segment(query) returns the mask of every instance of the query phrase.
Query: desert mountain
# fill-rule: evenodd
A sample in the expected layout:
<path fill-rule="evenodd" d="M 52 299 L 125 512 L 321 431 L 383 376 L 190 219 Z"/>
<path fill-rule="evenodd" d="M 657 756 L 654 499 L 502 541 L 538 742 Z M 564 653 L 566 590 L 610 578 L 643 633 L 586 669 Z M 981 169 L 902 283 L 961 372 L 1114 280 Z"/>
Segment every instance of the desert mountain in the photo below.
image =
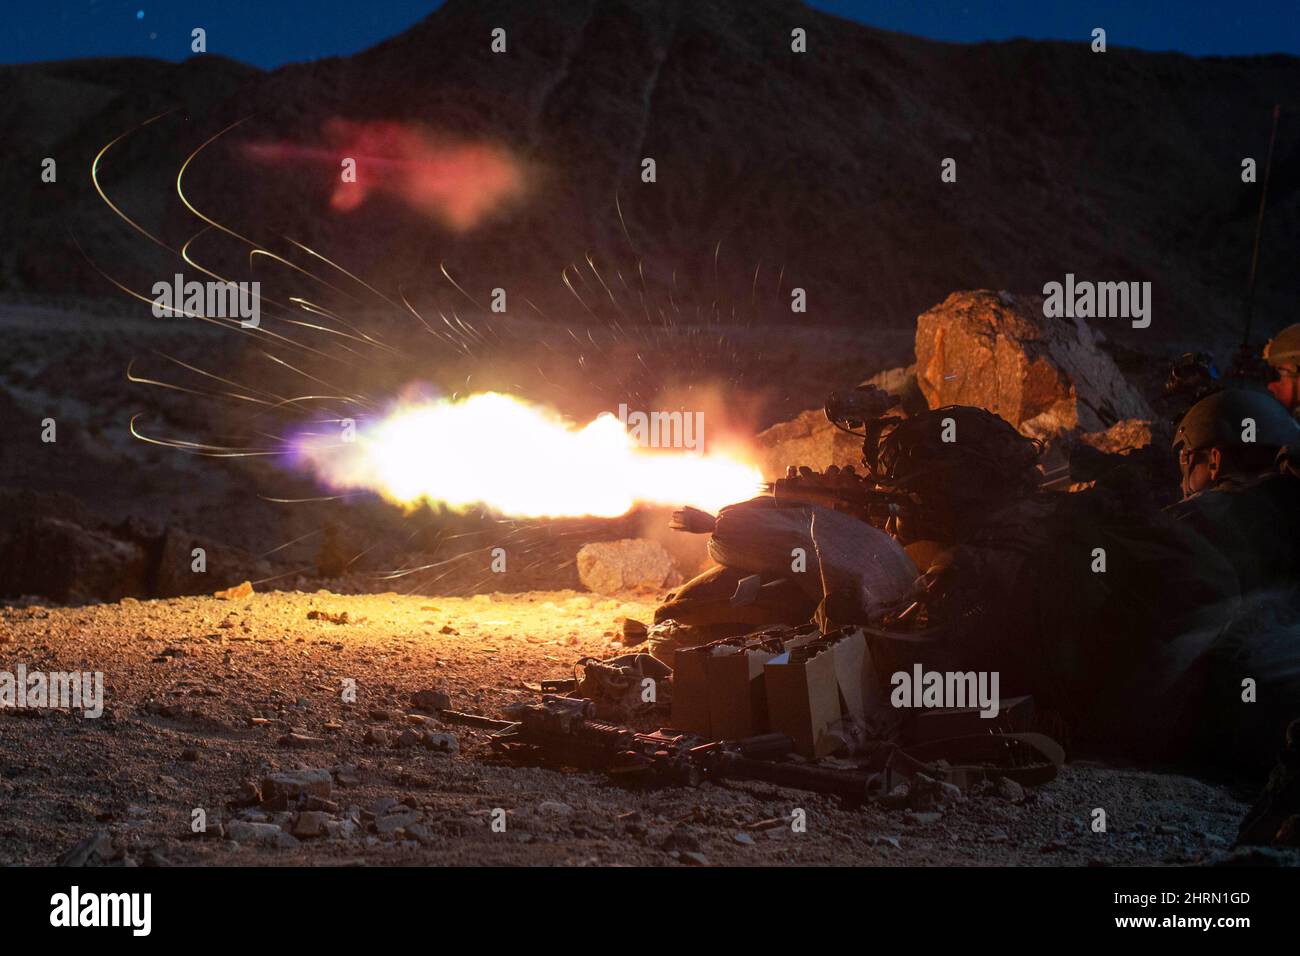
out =
<path fill-rule="evenodd" d="M 1116 34 L 1103 55 L 1078 42 L 939 43 L 876 30 L 811 10 L 795 0 L 669 0 L 653 4 L 619 0 L 452 0 L 410 30 L 359 54 L 261 72 L 208 53 L 178 65 L 138 59 L 40 64 L 0 68 L 0 119 L 7 132 L 0 185 L 11 202 L 0 225 L 0 286 L 30 292 L 113 291 L 77 252 L 78 243 L 101 267 L 145 286 L 175 270 L 146 240 L 109 217 L 89 184 L 90 162 L 105 142 L 172 106 L 179 110 L 133 133 L 105 159 L 102 179 L 114 201 L 149 230 L 178 246 L 202 227 L 175 198 L 175 173 L 190 151 L 232 122 L 245 121 L 201 154 L 186 174 L 187 196 L 216 220 L 267 243 L 284 234 L 306 243 L 386 289 L 446 286 L 438 270 L 443 261 L 475 298 L 498 286 L 520 291 L 545 314 L 582 322 L 584 311 L 559 278 L 567 264 L 580 293 L 606 296 L 585 260 L 589 254 L 629 316 L 788 318 L 791 287 L 808 290 L 807 323 L 900 327 L 957 288 L 1037 289 L 1069 272 L 1096 280 L 1151 280 L 1155 339 L 1236 336 L 1260 185 L 1241 182 L 1242 159 L 1256 158 L 1261 181 L 1273 103 L 1284 105 L 1264 235 L 1257 314 L 1261 332 L 1295 320 L 1300 219 L 1300 60 L 1293 57 L 1203 58 L 1128 50 Z M 330 207 L 340 168 L 323 131 L 338 123 L 389 122 L 504 148 L 528 169 L 526 193 L 470 230 L 458 232 L 390 196 L 375 196 L 348 212 Z M 303 145 L 278 164 L 249 161 L 249 142 Z M 58 160 L 57 184 L 38 179 L 45 156 Z M 491 30 L 506 30 L 507 52 L 490 51 Z M 807 30 L 807 53 L 790 50 L 794 28 Z M 939 180 L 944 158 L 957 162 L 957 183 Z M 645 157 L 656 162 L 656 182 L 640 179 Z M 359 177 L 383 175 L 361 161 Z"/>

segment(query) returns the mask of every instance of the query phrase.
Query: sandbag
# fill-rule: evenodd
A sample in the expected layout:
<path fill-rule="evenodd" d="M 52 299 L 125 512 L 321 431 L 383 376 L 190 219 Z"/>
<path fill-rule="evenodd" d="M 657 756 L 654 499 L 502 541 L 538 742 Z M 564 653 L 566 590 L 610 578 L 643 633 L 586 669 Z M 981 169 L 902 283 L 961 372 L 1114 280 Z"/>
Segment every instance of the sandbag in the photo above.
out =
<path fill-rule="evenodd" d="M 722 508 L 708 546 L 710 556 L 720 564 L 767 577 L 788 576 L 809 599 L 819 602 L 832 592 L 856 602 L 865 620 L 875 611 L 903 600 L 910 592 L 919 572 L 901 546 L 889 535 L 849 515 L 819 506 L 782 507 L 769 498 L 759 498 Z M 797 556 L 803 555 L 802 572 Z"/>

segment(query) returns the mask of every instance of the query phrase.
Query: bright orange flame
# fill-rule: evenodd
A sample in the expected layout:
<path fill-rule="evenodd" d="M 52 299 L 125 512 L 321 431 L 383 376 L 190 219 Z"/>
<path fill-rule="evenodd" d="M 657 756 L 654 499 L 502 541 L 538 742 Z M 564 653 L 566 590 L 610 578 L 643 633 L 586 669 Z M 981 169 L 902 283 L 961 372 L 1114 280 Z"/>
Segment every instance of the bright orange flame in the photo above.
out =
<path fill-rule="evenodd" d="M 298 445 L 303 458 L 326 483 L 335 489 L 368 489 L 400 504 L 439 503 L 458 509 L 481 505 L 512 517 L 620 516 L 637 504 L 690 505 L 710 511 L 757 494 L 762 479 L 760 470 L 749 462 L 720 451 L 706 455 L 640 449 L 617 418 L 607 413 L 578 429 L 553 412 L 501 393 L 479 393 L 457 402 L 445 400 L 402 405 L 367 432 L 358 431 L 351 442 L 309 435 Z"/>

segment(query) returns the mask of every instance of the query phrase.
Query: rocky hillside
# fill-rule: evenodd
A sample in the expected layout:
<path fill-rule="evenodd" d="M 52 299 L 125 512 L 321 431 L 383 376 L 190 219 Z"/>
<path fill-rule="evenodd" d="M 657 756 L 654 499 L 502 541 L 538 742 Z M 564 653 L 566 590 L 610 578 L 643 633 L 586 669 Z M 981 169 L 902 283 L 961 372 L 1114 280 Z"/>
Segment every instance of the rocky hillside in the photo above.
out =
<path fill-rule="evenodd" d="M 1154 340 L 1235 333 L 1260 187 L 1240 182 L 1242 157 L 1263 159 L 1272 104 L 1284 104 L 1261 272 L 1259 322 L 1266 331 L 1290 321 L 1300 282 L 1294 263 L 1300 217 L 1300 59 L 1282 56 L 1202 59 L 1125 50 L 1120 36 L 1099 56 L 1085 42 L 937 43 L 871 29 L 811 10 L 795 0 L 670 0 L 652 5 L 625 0 L 452 0 L 407 32 L 359 54 L 261 73 L 211 54 L 177 65 L 137 59 L 0 68 L 0 117 L 9 133 L 0 184 L 12 204 L 0 227 L 0 285 L 22 291 L 112 291 L 77 252 L 77 242 L 104 268 L 143 283 L 174 271 L 147 240 L 108 218 L 86 175 L 95 152 L 112 137 L 173 105 L 182 109 L 137 132 L 109 156 L 103 178 L 116 202 L 177 245 L 200 228 L 175 200 L 174 173 L 191 149 L 231 121 L 247 120 L 199 158 L 186 176 L 196 206 L 266 242 L 283 233 L 311 244 L 386 288 L 437 286 L 443 261 L 476 297 L 497 286 L 521 291 L 546 314 L 581 322 L 586 313 L 559 281 L 563 265 L 582 263 L 584 288 L 615 311 L 583 260 L 589 253 L 633 321 L 658 316 L 788 319 L 791 286 L 809 290 L 808 323 L 903 326 L 958 287 L 1035 291 L 1068 272 L 1101 280 L 1151 280 L 1155 323 L 1141 335 Z M 457 233 L 391 197 L 377 197 L 346 213 L 330 207 L 339 161 L 325 130 L 335 121 L 387 121 L 505 148 L 528 170 L 525 197 L 475 229 Z M 284 162 L 253 163 L 247 144 L 278 142 Z M 45 155 L 60 162 L 56 185 L 38 181 Z M 790 30 L 807 30 L 808 53 L 791 53 Z M 958 182 L 940 183 L 940 162 L 956 158 Z M 488 49 L 494 27 L 507 30 L 507 53 Z M 641 183 L 642 158 L 657 162 L 657 182 Z"/>

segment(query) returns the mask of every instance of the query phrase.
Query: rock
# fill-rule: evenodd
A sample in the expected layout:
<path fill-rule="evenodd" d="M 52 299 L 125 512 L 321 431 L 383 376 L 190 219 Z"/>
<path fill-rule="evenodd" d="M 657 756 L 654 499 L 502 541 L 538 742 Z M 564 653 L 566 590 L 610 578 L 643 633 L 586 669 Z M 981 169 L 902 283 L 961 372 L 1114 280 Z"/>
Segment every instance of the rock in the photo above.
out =
<path fill-rule="evenodd" d="M 425 732 L 423 736 L 423 743 L 427 749 L 442 753 L 455 754 L 459 752 L 459 741 L 452 733 Z"/>
<path fill-rule="evenodd" d="M 669 833 L 662 843 L 661 848 L 666 851 L 678 850 L 683 851 L 696 851 L 700 849 L 700 842 L 695 835 L 684 829 L 675 829 Z"/>
<path fill-rule="evenodd" d="M 330 818 L 325 812 L 312 810 L 299 813 L 293 824 L 292 833 L 295 837 L 304 838 L 312 838 L 322 835 L 325 831 L 325 824 Z"/>
<path fill-rule="evenodd" d="M 912 781 L 906 804 L 911 810 L 924 811 L 942 809 L 961 800 L 962 796 L 961 790 L 953 784 L 935 779 L 923 774 L 917 773 Z"/>
<path fill-rule="evenodd" d="M 926 410 L 928 406 L 924 396 L 919 387 L 916 363 L 905 367 L 898 367 L 882 371 L 863 381 L 859 387 L 872 386 L 880 389 L 890 395 L 897 397 L 902 408 L 909 415 Z"/>
<path fill-rule="evenodd" d="M 329 800 L 313 795 L 308 795 L 303 801 L 302 805 L 304 810 L 310 810 L 319 811 L 329 814 L 338 814 L 340 810 L 339 804 L 333 801 Z"/>
<path fill-rule="evenodd" d="M 424 846 L 429 846 L 436 842 L 433 832 L 426 826 L 421 823 L 414 823 L 404 828 L 406 835 L 416 840 L 420 844 Z"/>
<path fill-rule="evenodd" d="M 591 591 L 602 594 L 616 594 L 627 591 L 642 590 L 658 591 L 681 582 L 681 577 L 671 556 L 665 548 L 657 542 L 644 539 L 624 539 L 618 541 L 588 543 L 579 550 L 576 561 L 580 580 Z"/>
<path fill-rule="evenodd" d="M 420 812 L 411 810 L 388 814 L 376 819 L 375 824 L 376 832 L 383 834 L 390 834 L 418 822 L 422 816 Z"/>
<path fill-rule="evenodd" d="M 910 824 L 918 826 L 924 826 L 938 823 L 942 818 L 942 814 L 938 812 L 921 812 L 909 811 L 905 813 L 905 820 Z"/>
<path fill-rule="evenodd" d="M 258 823 L 236 820 L 228 824 L 226 830 L 227 838 L 241 844 L 276 847 L 292 847 L 298 845 L 297 839 L 273 823 Z"/>
<path fill-rule="evenodd" d="M 107 830 L 101 830 L 80 841 L 58 858 L 57 865 L 61 867 L 81 867 L 93 862 L 100 862 L 107 861 L 112 854 L 112 847 L 111 836 Z"/>
<path fill-rule="evenodd" d="M 1031 437 L 1049 438 L 1073 431 L 1098 432 L 1126 419 L 1152 419 L 1153 413 L 1138 391 L 1126 380 L 1110 356 L 1099 349 L 1097 337 L 1083 320 L 1043 317 L 1043 298 L 980 290 L 957 292 L 917 318 L 916 347 L 918 384 L 931 408 L 954 404 L 988 408 Z"/>
<path fill-rule="evenodd" d="M 0 538 L 0 565 L 5 593 L 40 595 L 61 603 L 80 605 L 97 601 L 116 601 L 127 595 L 143 593 L 147 586 L 148 563 L 145 549 L 137 543 L 119 538 L 110 530 L 85 527 L 70 520 L 50 515 L 24 515 L 20 513 L 8 535 Z"/>
<path fill-rule="evenodd" d="M 998 780 L 996 785 L 998 794 L 1009 802 L 1017 804 L 1022 803 L 1025 798 L 1025 792 L 1023 786 L 1019 782 L 1003 777 Z"/>
<path fill-rule="evenodd" d="M 861 467 L 862 451 L 862 439 L 851 435 L 835 427 L 827 418 L 823 410 L 819 408 L 805 411 L 792 420 L 776 424 L 759 433 L 755 439 L 756 462 L 766 481 L 784 477 L 789 465 L 805 465 L 820 471 L 832 465 Z"/>
<path fill-rule="evenodd" d="M 298 733 L 289 733 L 278 738 L 278 745 L 296 749 L 307 749 L 317 744 L 325 742 L 325 738 Z"/>
<path fill-rule="evenodd" d="M 215 591 L 213 596 L 218 599 L 223 600 L 239 600 L 250 596 L 254 594 L 254 590 L 250 581 L 246 580 L 240 584 L 227 589 Z"/>
<path fill-rule="evenodd" d="M 1125 419 L 1102 431 L 1085 433 L 1079 436 L 1079 441 L 1106 453 L 1117 454 L 1145 447 L 1153 442 L 1153 424 L 1150 420 Z"/>
<path fill-rule="evenodd" d="M 362 741 L 366 744 L 382 747 L 386 747 L 390 746 L 392 741 L 388 732 L 378 728 L 370 728 L 365 735 Z"/>
<path fill-rule="evenodd" d="M 360 833 L 360 829 L 352 819 L 339 820 L 329 819 L 324 824 L 325 836 L 330 839 L 350 839 L 355 837 Z"/>
<path fill-rule="evenodd" d="M 251 781 L 246 781 L 242 783 L 238 792 L 231 804 L 236 807 L 257 805 L 261 803 L 263 799 L 263 795 L 260 787 L 255 783 Z"/>
<path fill-rule="evenodd" d="M 333 783 L 330 771 L 322 769 L 305 770 L 281 772 L 268 775 L 262 780 L 262 793 L 266 800 L 281 798 L 288 800 L 294 800 L 303 796 L 327 799 L 332 795 Z"/>
<path fill-rule="evenodd" d="M 195 748 L 185 748 L 181 754 L 181 760 L 188 762 L 197 762 L 199 759 L 199 751 Z"/>
<path fill-rule="evenodd" d="M 411 698 L 411 704 L 416 709 L 434 713 L 440 710 L 451 710 L 451 699 L 449 694 L 442 690 L 426 689 L 415 692 Z"/>
<path fill-rule="evenodd" d="M 564 802 L 549 800 L 538 803 L 537 810 L 538 815 L 553 817 L 566 817 L 572 815 L 574 811 L 573 807 Z"/>
<path fill-rule="evenodd" d="M 751 834 L 742 832 L 733 834 L 733 841 L 742 845 L 754 845 L 754 839 Z"/>
<path fill-rule="evenodd" d="M 408 728 L 402 732 L 396 741 L 394 746 L 403 749 L 415 746 L 421 744 L 423 736 L 421 733 L 413 729 Z"/>
<path fill-rule="evenodd" d="M 250 589 L 245 593 L 234 594 L 232 599 L 253 593 L 249 581 L 262 579 L 272 574 L 272 566 L 269 562 L 228 544 L 197 536 L 179 528 L 169 526 L 160 537 L 140 541 L 148 550 L 158 555 L 153 567 L 151 592 L 155 598 L 210 593 L 214 586 L 223 584 L 238 585 L 225 592 L 238 591 L 246 585 Z M 194 548 L 203 548 L 209 562 L 205 571 L 196 573 L 193 568 Z"/>
<path fill-rule="evenodd" d="M 709 866 L 709 859 L 701 853 L 693 851 L 684 851 L 679 854 L 679 859 L 687 864 L 698 866 Z"/>
<path fill-rule="evenodd" d="M 621 643 L 625 646 L 633 646 L 641 644 L 647 640 L 649 633 L 649 627 L 643 622 L 628 618 L 622 622 L 622 636 Z"/>
<path fill-rule="evenodd" d="M 391 720 L 392 716 L 390 712 L 381 708 L 371 708 L 368 713 L 371 719 L 381 722 L 386 722 Z"/>

